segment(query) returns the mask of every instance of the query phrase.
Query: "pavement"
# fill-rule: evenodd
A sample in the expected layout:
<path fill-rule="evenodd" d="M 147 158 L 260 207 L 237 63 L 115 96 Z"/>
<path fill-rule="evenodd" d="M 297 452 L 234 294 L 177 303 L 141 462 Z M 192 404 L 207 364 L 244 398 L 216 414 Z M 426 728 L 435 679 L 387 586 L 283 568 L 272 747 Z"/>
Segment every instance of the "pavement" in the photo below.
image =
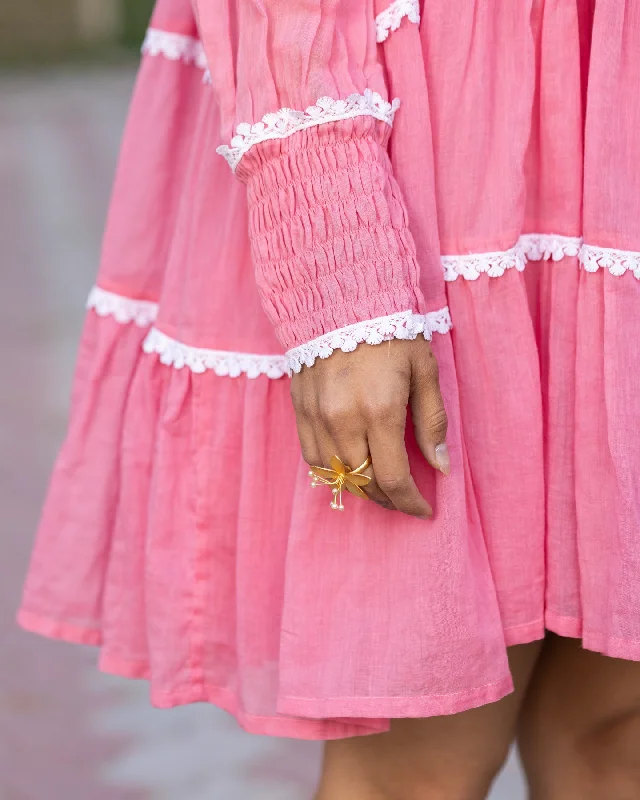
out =
<path fill-rule="evenodd" d="M 64 433 L 72 373 L 86 296 L 95 276 L 101 234 L 118 147 L 134 74 L 131 66 L 0 76 L 0 360 L 3 376 L 0 380 L 0 800 L 309 800 L 319 770 L 320 747 L 316 744 L 247 735 L 225 713 L 204 704 L 164 712 L 150 708 L 146 684 L 110 678 L 95 671 L 96 653 L 88 649 L 42 640 L 18 630 L 13 620 L 51 464 Z M 525 795 L 516 761 L 511 759 L 490 800 L 524 800 Z"/>

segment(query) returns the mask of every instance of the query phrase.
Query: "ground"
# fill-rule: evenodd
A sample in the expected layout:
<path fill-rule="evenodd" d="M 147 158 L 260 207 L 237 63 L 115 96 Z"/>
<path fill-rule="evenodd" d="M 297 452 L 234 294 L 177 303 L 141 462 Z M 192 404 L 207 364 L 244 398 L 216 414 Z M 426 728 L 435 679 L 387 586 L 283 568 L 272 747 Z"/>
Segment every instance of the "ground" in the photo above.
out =
<path fill-rule="evenodd" d="M 149 707 L 146 685 L 101 676 L 95 669 L 95 652 L 44 640 L 16 630 L 14 615 L 51 464 L 64 432 L 74 358 L 86 295 L 94 279 L 102 227 L 121 132 L 133 78 L 131 67 L 0 76 L 0 357 L 4 376 L 0 383 L 0 781 L 1 800 L 309 800 L 318 769 L 319 747 L 312 743 L 254 737 L 241 732 L 229 716 L 205 705 L 160 712 Z M 515 761 L 510 763 L 490 800 L 522 800 L 524 794 Z"/>

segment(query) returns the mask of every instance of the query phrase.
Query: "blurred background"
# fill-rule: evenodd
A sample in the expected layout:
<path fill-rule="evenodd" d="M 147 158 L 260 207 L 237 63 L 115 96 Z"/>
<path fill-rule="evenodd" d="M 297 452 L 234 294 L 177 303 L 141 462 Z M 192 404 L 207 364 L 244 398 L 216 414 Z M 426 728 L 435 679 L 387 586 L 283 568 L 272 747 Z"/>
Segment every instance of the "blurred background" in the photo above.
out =
<path fill-rule="evenodd" d="M 44 61 L 63 60 L 83 55 L 93 57 L 116 52 L 119 47 L 135 48 L 146 26 L 153 4 L 147 0 L 17 0 L 0 0 L 0 60 L 4 63 L 40 63 Z"/>
<path fill-rule="evenodd" d="M 0 800 L 310 800 L 318 771 L 320 750 L 317 744 L 248 736 L 226 714 L 204 704 L 165 712 L 150 708 L 146 684 L 109 678 L 95 670 L 95 653 L 88 649 L 41 640 L 16 629 L 14 617 L 52 461 L 64 434 L 76 348 L 87 294 L 95 276 L 103 222 L 141 42 L 152 7 L 152 0 L 0 0 L 0 361 L 3 366 L 0 387 Z M 491 800 L 521 800 L 524 796 L 516 763 L 511 761 Z"/>

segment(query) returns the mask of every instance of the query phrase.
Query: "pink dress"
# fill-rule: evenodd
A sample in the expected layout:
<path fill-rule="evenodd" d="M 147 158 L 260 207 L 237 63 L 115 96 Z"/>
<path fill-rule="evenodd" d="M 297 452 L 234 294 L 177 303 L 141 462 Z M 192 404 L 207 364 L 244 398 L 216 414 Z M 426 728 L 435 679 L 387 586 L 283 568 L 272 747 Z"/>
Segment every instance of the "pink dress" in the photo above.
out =
<path fill-rule="evenodd" d="M 640 179 L 640 5 L 611 0 L 429 0 L 287 0 L 195 0 L 158 0 L 124 139 L 97 285 L 92 292 L 79 357 L 69 430 L 54 472 L 19 616 L 22 626 L 45 635 L 100 646 L 100 666 L 111 673 L 149 680 L 153 704 L 166 707 L 203 700 L 220 705 L 254 733 L 325 739 L 385 730 L 391 717 L 450 714 L 497 700 L 513 689 L 505 649 L 554 631 L 610 656 L 640 660 Z M 343 514 L 330 512 L 325 491 L 311 489 L 297 441 L 287 373 L 341 348 L 419 334 L 431 337 L 450 421 L 451 476 L 435 475 L 408 434 L 414 477 L 437 513 L 428 524 L 354 500 Z"/>

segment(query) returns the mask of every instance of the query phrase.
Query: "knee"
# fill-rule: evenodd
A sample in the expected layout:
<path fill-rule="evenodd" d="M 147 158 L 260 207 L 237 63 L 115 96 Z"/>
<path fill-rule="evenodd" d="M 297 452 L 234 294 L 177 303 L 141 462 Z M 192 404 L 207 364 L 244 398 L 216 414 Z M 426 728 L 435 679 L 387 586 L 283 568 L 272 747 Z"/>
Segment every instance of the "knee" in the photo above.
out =
<path fill-rule="evenodd" d="M 631 797 L 640 797 L 640 707 L 599 725 L 581 737 L 578 743 L 578 752 L 591 786 L 602 791 L 597 795 L 614 800 L 625 800 Z"/>
<path fill-rule="evenodd" d="M 477 760 L 472 757 L 461 757 L 457 763 L 449 761 L 438 766 L 431 763 L 424 767 L 417 767 L 412 770 L 400 770 L 380 781 L 377 788 L 384 800 L 423 800 L 427 798 L 435 800 L 484 800 L 497 776 L 501 770 L 508 756 L 508 750 L 497 750 Z"/>
<path fill-rule="evenodd" d="M 315 800 L 427 800 L 485 800 L 492 783 L 504 764 L 510 747 L 496 738 L 487 737 L 481 742 L 467 740 L 452 747 L 442 746 L 442 742 L 416 742 L 413 734 L 390 741 L 384 733 L 378 738 L 366 737 L 327 744 L 321 787 Z"/>

